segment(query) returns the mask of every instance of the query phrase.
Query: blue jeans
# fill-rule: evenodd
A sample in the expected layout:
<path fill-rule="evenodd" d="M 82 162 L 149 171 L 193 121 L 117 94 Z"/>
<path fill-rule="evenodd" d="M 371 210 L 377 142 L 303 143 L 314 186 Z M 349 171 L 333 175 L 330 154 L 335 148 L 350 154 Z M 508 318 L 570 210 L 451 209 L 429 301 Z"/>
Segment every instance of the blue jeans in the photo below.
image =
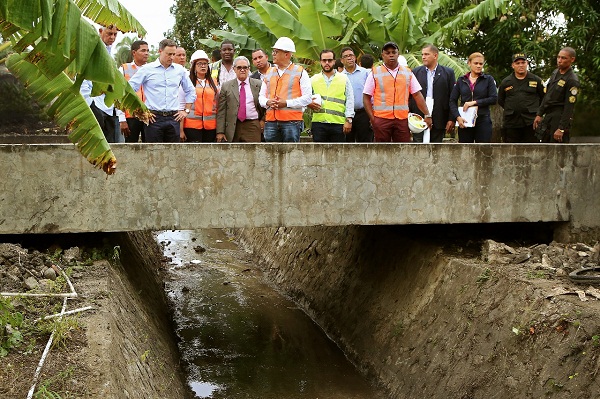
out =
<path fill-rule="evenodd" d="M 175 143 L 180 142 L 180 126 L 178 121 L 176 121 L 174 116 L 167 116 L 155 115 L 155 122 L 145 127 L 145 135 L 148 143 L 159 143 L 170 142 Z"/>
<path fill-rule="evenodd" d="M 313 142 L 321 142 L 340 143 L 345 142 L 345 136 L 343 132 L 343 124 L 338 124 L 317 122 L 313 122 L 312 125 L 311 130 L 313 137 Z"/>
<path fill-rule="evenodd" d="M 300 134 L 304 127 L 303 121 L 266 121 L 264 131 L 265 142 L 299 142 L 300 138 Z"/>

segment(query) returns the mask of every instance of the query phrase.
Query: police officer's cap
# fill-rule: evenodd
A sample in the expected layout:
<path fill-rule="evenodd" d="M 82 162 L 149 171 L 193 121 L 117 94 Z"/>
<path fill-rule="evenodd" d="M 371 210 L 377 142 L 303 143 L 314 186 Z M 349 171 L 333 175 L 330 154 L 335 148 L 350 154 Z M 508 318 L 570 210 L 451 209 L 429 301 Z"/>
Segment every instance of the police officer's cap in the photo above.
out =
<path fill-rule="evenodd" d="M 517 53 L 512 56 L 512 62 L 514 62 L 520 59 L 527 61 L 527 58 L 525 54 L 523 53 Z"/>

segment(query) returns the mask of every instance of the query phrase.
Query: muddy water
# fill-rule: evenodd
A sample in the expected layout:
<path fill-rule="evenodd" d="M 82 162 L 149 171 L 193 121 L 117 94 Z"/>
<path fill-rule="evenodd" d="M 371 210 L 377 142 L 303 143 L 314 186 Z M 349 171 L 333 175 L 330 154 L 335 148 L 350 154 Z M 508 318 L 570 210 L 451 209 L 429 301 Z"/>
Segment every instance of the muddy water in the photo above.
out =
<path fill-rule="evenodd" d="M 372 399 L 381 397 L 358 373 L 335 344 L 331 342 L 318 326 L 290 301 L 279 294 L 263 281 L 260 271 L 251 262 L 251 258 L 220 230 L 169 231 L 158 234 L 158 241 L 163 243 L 165 254 L 171 258 L 170 279 L 165 289 L 173 303 L 182 356 L 188 370 L 188 381 L 197 398 L 239 399 Z M 205 248 L 206 252 L 199 252 L 199 247 Z"/>

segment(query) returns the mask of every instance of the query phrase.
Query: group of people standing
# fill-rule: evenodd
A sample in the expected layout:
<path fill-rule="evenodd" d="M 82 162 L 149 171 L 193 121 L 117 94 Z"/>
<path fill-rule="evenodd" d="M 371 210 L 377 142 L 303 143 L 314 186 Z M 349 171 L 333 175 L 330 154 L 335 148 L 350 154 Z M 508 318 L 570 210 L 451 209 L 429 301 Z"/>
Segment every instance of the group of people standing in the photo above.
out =
<path fill-rule="evenodd" d="M 257 70 L 251 74 L 249 58 L 236 56 L 234 44 L 226 39 L 220 46 L 220 61 L 212 62 L 203 50 L 194 51 L 190 59 L 190 70 L 185 70 L 186 51 L 169 38 L 159 42 L 159 59 L 148 64 L 148 43 L 135 41 L 131 47 L 133 62 L 122 65 L 120 70 L 152 114 L 148 127 L 134 117 L 104 103 L 103 97 L 91 97 L 91 82 L 84 82 L 81 90 L 110 142 L 146 142 L 298 142 L 304 127 L 303 115 L 306 108 L 312 109 L 311 130 L 314 142 L 439 142 L 458 125 L 459 143 L 490 142 L 492 135 L 491 106 L 497 103 L 504 108 L 503 141 L 509 142 L 568 142 L 574 107 L 579 89 L 579 82 L 571 67 L 575 59 L 575 51 L 568 47 L 561 50 L 557 58 L 558 68 L 553 72 L 546 89 L 540 78 L 529 72 L 526 54 L 518 53 L 512 57 L 513 73 L 504 79 L 498 87 L 491 76 L 483 72 L 485 60 L 482 53 L 472 53 L 468 59 L 469 72 L 457 79 L 453 70 L 438 63 L 439 51 L 434 45 L 425 45 L 421 52 L 423 65 L 411 70 L 394 42 L 384 44 L 381 54 L 382 64 L 368 69 L 359 66 L 352 47 L 344 47 L 339 54 L 344 69 L 340 72 L 335 68 L 336 54 L 327 48 L 320 53 L 321 71 L 310 77 L 305 69 L 291 60 L 296 46 L 290 38 L 280 37 L 273 46 L 271 65 L 264 49 L 252 51 L 252 63 Z M 421 115 L 428 128 L 427 134 L 410 132 L 408 118 L 410 112 Z M 116 37 L 116 27 L 100 28 L 100 36 L 109 51 Z"/>

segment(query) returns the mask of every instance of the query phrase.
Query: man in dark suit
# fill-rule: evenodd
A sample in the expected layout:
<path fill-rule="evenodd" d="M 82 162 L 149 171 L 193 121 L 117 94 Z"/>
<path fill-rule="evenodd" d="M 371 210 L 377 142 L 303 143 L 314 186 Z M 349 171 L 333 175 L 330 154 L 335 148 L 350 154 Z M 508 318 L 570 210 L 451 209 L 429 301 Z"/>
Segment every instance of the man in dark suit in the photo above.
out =
<path fill-rule="evenodd" d="M 422 48 L 422 57 L 423 65 L 418 67 L 413 70 L 413 74 L 417 79 L 422 87 L 421 92 L 426 99 L 428 97 L 433 98 L 433 109 L 431 117 L 433 122 L 430 132 L 430 142 L 442 142 L 446 132 L 453 132 L 455 124 L 450 115 L 449 108 L 449 97 L 456 82 L 456 78 L 453 69 L 438 64 L 439 49 L 430 43 Z M 411 112 L 423 115 L 412 98 L 411 99 L 409 105 Z M 413 134 L 413 142 L 423 142 L 423 133 Z"/>
<path fill-rule="evenodd" d="M 223 83 L 219 96 L 217 115 L 217 142 L 261 142 L 261 133 L 264 128 L 264 109 L 260 107 L 258 99 L 262 81 L 250 78 L 250 61 L 245 56 L 238 56 L 233 63 L 233 68 L 237 78 Z"/>

